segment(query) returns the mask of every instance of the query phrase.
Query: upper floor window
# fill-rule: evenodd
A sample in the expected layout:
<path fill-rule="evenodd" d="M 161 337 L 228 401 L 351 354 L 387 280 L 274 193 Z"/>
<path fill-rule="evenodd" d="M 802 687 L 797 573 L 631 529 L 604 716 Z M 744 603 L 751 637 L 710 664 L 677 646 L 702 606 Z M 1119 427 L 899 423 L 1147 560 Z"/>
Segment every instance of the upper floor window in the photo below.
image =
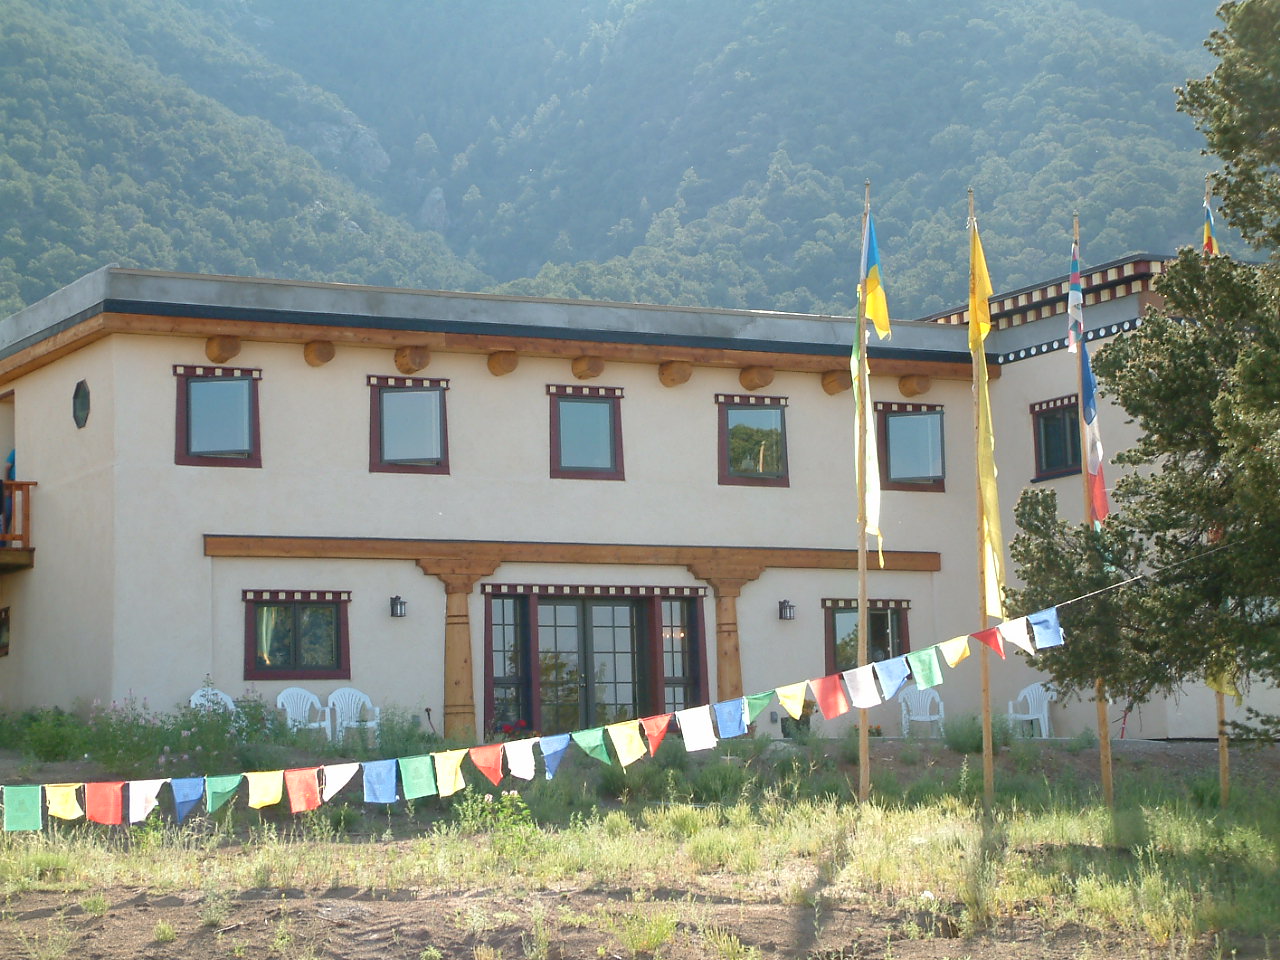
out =
<path fill-rule="evenodd" d="M 245 651 L 244 674 L 246 680 L 350 679 L 348 624 L 347 610 L 352 595 L 347 591 L 293 590 L 244 590 L 242 596 L 245 606 Z"/>
<path fill-rule="evenodd" d="M 789 486 L 784 412 L 788 401 L 786 397 L 716 394 L 719 416 L 718 441 L 719 483 L 736 485 Z"/>
<path fill-rule="evenodd" d="M 887 660 L 909 652 L 908 617 L 909 601 L 874 599 L 868 601 L 868 638 L 867 663 Z M 858 600 L 825 598 L 822 602 L 825 616 L 827 674 L 841 672 L 858 667 L 858 627 L 859 619 Z"/>
<path fill-rule="evenodd" d="M 547 385 L 550 402 L 550 476 L 557 478 L 623 480 L 624 476 L 620 405 L 623 392 L 621 388 L 572 385 Z"/>
<path fill-rule="evenodd" d="M 875 402 L 874 407 L 877 419 L 877 438 L 882 489 L 893 490 L 944 491 L 945 487 L 943 416 L 943 406 L 917 403 Z"/>
<path fill-rule="evenodd" d="M 1079 473 L 1081 468 L 1081 447 L 1079 427 L 1078 396 L 1067 395 L 1031 405 L 1035 452 L 1035 479 L 1039 480 Z"/>
<path fill-rule="evenodd" d="M 367 379 L 370 390 L 370 470 L 376 472 L 448 473 L 447 422 L 445 412 L 445 392 L 448 388 L 448 380 L 370 375 Z"/>
<path fill-rule="evenodd" d="M 177 379 L 177 406 L 175 462 L 184 465 L 260 467 L 258 388 L 261 372 L 255 369 L 175 365 L 173 371 Z"/>

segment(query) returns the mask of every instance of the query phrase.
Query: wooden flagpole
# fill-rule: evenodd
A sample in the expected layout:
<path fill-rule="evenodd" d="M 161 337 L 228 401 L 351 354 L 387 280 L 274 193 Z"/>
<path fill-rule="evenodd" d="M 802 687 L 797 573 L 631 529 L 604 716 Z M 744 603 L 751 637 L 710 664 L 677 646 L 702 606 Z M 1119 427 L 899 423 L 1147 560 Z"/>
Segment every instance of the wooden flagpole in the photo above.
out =
<path fill-rule="evenodd" d="M 1110 728 L 1103 680 L 1099 676 L 1095 681 L 1095 699 L 1099 741 L 1099 756 L 1101 780 L 1105 801 L 1108 807 L 1114 807 Z M 1083 352 L 1086 348 L 1084 332 L 1082 324 L 1079 349 L 1081 354 L 1077 364 L 1077 394 L 1078 426 L 1081 454 L 1081 470 L 1085 523 L 1091 527 L 1094 520 L 1088 470 L 1088 438 L 1084 412 L 1085 406 L 1083 372 Z M 1073 244 L 1078 256 L 1079 244 L 1079 218 L 1076 212 L 1073 216 Z"/>
<path fill-rule="evenodd" d="M 979 631 L 986 629 L 988 620 L 986 606 L 987 585 L 986 576 L 985 510 L 983 498 L 979 446 L 981 439 L 980 413 L 975 368 L 974 399 L 975 471 L 976 484 L 978 565 Z M 985 643 L 980 643 L 980 661 L 983 761 L 984 807 L 989 811 L 994 801 L 994 757 L 990 695 L 990 676 L 989 649 Z M 971 186 L 968 190 L 968 204 L 970 243 L 972 251 L 972 231 L 976 231 L 974 192 Z M 971 253 L 970 272 L 970 283 L 973 284 L 973 266 Z M 970 314 L 969 323 L 976 323 L 976 318 Z"/>
<path fill-rule="evenodd" d="M 1218 728 L 1219 762 L 1220 792 L 1220 806 L 1224 807 L 1228 804 L 1230 788 L 1229 771 L 1229 743 L 1227 733 L 1225 711 L 1225 694 L 1219 689 L 1216 693 L 1216 704 Z"/>
<path fill-rule="evenodd" d="M 867 497 L 866 456 L 868 433 L 869 365 L 864 354 L 867 349 L 865 278 L 859 265 L 859 280 L 860 289 L 858 317 L 855 329 L 855 354 L 859 367 L 854 383 L 857 420 L 856 468 L 858 508 L 858 667 L 864 667 L 868 661 L 868 628 L 869 624 L 867 562 Z M 869 710 L 859 707 L 859 799 L 868 800 L 870 790 Z M 870 179 L 864 187 L 864 210 L 862 215 L 863 259 L 868 255 L 865 249 L 870 202 Z"/>

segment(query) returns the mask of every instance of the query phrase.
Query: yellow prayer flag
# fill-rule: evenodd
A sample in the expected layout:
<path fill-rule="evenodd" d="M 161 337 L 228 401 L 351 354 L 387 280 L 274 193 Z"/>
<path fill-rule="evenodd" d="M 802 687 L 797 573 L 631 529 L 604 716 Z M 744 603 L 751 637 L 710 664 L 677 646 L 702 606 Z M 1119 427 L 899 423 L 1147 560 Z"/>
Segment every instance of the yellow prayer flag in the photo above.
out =
<path fill-rule="evenodd" d="M 1211 673 L 1206 676 L 1206 686 L 1213 692 L 1232 697 L 1237 707 L 1243 704 L 1243 696 L 1239 690 L 1236 681 L 1236 672 L 1235 667 L 1223 668 Z"/>
<path fill-rule="evenodd" d="M 982 505 L 982 520 L 980 533 L 984 568 L 985 595 L 983 601 L 987 615 L 1003 620 L 1004 548 L 999 509 L 994 452 L 994 436 L 988 386 L 987 366 L 983 342 L 991 326 L 989 302 L 993 293 L 975 218 L 970 220 L 971 258 L 969 293 L 969 343 L 973 362 L 976 409 L 978 480 Z"/>
<path fill-rule="evenodd" d="M 605 726 L 608 732 L 617 753 L 620 764 L 624 769 L 631 763 L 641 758 L 648 752 L 640 731 L 640 720 L 631 720 Z"/>
<path fill-rule="evenodd" d="M 77 793 L 82 784 L 78 783 L 64 783 L 44 785 L 48 816 L 66 820 L 76 820 L 83 816 L 84 812 L 78 800 Z"/>
<path fill-rule="evenodd" d="M 793 719 L 800 719 L 803 713 L 803 709 L 807 694 L 808 683 L 804 681 L 791 684 L 776 688 L 775 692 L 781 705 Z"/>
<path fill-rule="evenodd" d="M 248 786 L 248 807 L 256 809 L 279 803 L 283 795 L 283 770 L 264 772 L 247 772 L 245 776 Z"/>
<path fill-rule="evenodd" d="M 950 668 L 956 668 L 958 664 L 970 656 L 969 636 L 960 636 L 938 643 L 937 646 L 945 661 Z"/>
<path fill-rule="evenodd" d="M 431 754 L 434 759 L 438 791 L 441 797 L 448 797 L 466 788 L 466 784 L 461 772 L 461 765 L 468 752 L 467 748 Z"/>

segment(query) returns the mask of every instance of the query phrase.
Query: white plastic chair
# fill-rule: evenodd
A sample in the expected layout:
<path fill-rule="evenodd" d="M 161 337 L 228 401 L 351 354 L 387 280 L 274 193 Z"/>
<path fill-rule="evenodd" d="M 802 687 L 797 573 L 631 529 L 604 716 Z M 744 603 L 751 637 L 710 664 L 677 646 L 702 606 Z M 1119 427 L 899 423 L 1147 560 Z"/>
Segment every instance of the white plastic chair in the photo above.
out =
<path fill-rule="evenodd" d="M 332 739 L 329 708 L 322 706 L 316 694 L 299 687 L 288 687 L 281 691 L 276 700 L 276 706 L 285 713 L 286 720 L 291 730 L 316 729 L 323 731 L 327 739 Z M 317 719 L 311 720 L 313 710 Z"/>
<path fill-rule="evenodd" d="M 906 685 L 899 696 L 902 714 L 902 736 L 910 736 L 912 722 L 931 723 L 937 722 L 939 736 L 943 735 L 944 707 L 940 695 L 932 688 L 921 690 L 913 685 Z"/>
<path fill-rule="evenodd" d="M 380 720 L 380 708 L 373 705 L 369 696 L 354 688 L 343 686 L 329 695 L 327 708 L 333 719 L 335 740 L 341 743 L 348 728 L 362 728 L 377 731 Z"/>
<path fill-rule="evenodd" d="M 211 686 L 204 686 L 191 695 L 189 703 L 190 707 L 201 710 L 224 710 L 230 713 L 234 713 L 236 709 L 234 701 L 228 694 Z"/>
<path fill-rule="evenodd" d="M 1049 703 L 1054 698 L 1050 689 L 1044 683 L 1036 682 L 1024 688 L 1014 701 L 1010 701 L 1008 707 L 1008 718 L 1012 729 L 1017 729 L 1016 724 L 1023 722 L 1040 723 L 1040 737 L 1047 738 L 1052 736 L 1051 724 L 1049 714 Z M 1017 709 L 1024 704 L 1026 709 Z"/>

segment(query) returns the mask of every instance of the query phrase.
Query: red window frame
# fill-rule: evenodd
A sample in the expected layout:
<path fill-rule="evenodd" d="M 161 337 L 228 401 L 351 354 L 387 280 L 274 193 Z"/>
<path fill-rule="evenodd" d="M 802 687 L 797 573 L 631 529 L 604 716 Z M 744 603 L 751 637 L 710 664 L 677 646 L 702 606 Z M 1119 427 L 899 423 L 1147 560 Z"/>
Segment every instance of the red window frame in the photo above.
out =
<path fill-rule="evenodd" d="M 890 443 L 889 438 L 889 419 L 896 415 L 943 414 L 944 406 L 937 404 L 909 403 L 875 401 L 873 407 L 876 418 L 876 437 L 881 485 L 881 490 L 920 492 L 945 492 L 945 426 L 941 435 L 942 448 L 942 476 L 914 481 L 890 479 L 889 470 Z"/>
<path fill-rule="evenodd" d="M 576 385 L 556 385 L 550 384 L 546 388 L 550 403 L 549 429 L 550 477 L 568 479 L 614 480 L 619 481 L 625 480 L 620 402 L 623 396 L 623 388 Z M 560 405 L 562 401 L 587 401 L 608 403 L 610 411 L 611 448 L 612 466 L 604 468 L 567 467 L 560 464 L 560 451 L 561 429 Z"/>
<path fill-rule="evenodd" d="M 446 395 L 450 382 L 446 379 L 433 379 L 391 376 L 368 375 L 367 382 L 370 389 L 369 472 L 432 474 L 445 475 L 449 474 L 448 440 Z M 438 462 L 419 464 L 384 460 L 382 454 L 382 399 L 384 392 L 390 389 L 435 391 L 439 393 L 440 415 L 440 448 L 441 456 Z"/>
<path fill-rule="evenodd" d="M 316 590 L 244 590 L 242 594 L 245 610 L 244 653 L 244 680 L 274 681 L 338 679 L 351 679 L 348 609 L 351 597 L 350 591 Z M 270 604 L 275 605 L 334 604 L 337 608 L 336 624 L 338 632 L 337 641 L 339 664 L 334 668 L 298 668 L 280 669 L 262 668 L 257 665 L 257 604 Z"/>
<path fill-rule="evenodd" d="M 824 634 L 826 674 L 830 675 L 837 671 L 836 650 L 837 639 L 835 628 L 837 611 L 857 611 L 859 602 L 855 599 L 823 598 L 822 603 L 824 614 Z M 899 621 L 898 628 L 899 652 L 895 656 L 905 654 L 911 651 L 908 613 L 911 601 L 898 599 L 868 599 L 868 611 L 884 610 L 898 612 Z"/>
<path fill-rule="evenodd" d="M 734 485 L 776 487 L 789 487 L 789 465 L 785 416 L 785 409 L 788 405 L 788 398 L 780 396 L 738 395 L 716 394 L 718 422 L 718 484 L 723 485 Z M 743 475 L 732 472 L 730 461 L 729 424 L 729 411 L 741 408 L 777 408 L 781 415 L 781 452 L 782 474 L 776 477 Z"/>
<path fill-rule="evenodd" d="M 260 442 L 259 389 L 261 369 L 196 365 L 173 365 L 173 372 L 177 381 L 175 444 L 175 464 L 182 465 L 242 468 L 258 468 L 262 466 Z M 245 380 L 249 381 L 249 414 L 250 448 L 248 456 L 214 456 L 190 453 L 190 384 L 195 381 L 219 378 Z"/>
<path fill-rule="evenodd" d="M 1071 394 L 1031 404 L 1030 411 L 1032 422 L 1034 467 L 1033 481 L 1039 481 L 1080 474 L 1082 469 L 1081 458 L 1082 453 L 1079 435 L 1079 398 L 1077 394 Z M 1041 420 L 1048 416 L 1057 416 L 1065 413 L 1075 428 L 1076 443 L 1072 445 L 1068 440 L 1067 447 L 1068 453 L 1074 453 L 1075 462 L 1051 469 L 1042 469 L 1043 457 Z M 1072 431 L 1068 425 L 1068 435 Z"/>

